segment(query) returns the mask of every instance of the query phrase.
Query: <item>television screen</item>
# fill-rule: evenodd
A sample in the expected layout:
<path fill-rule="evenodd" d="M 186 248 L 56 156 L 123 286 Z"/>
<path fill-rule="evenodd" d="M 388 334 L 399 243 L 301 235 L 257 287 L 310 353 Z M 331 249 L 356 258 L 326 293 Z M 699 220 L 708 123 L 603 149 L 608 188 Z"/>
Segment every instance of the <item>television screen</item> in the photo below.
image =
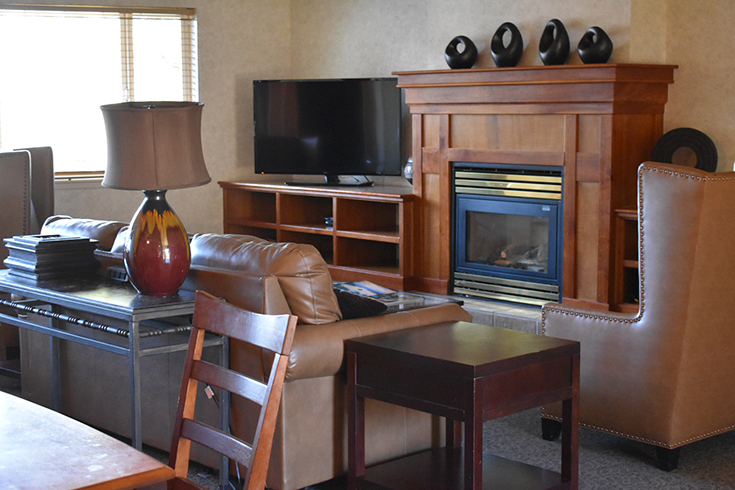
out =
<path fill-rule="evenodd" d="M 369 79 L 257 80 L 253 83 L 255 150 L 255 172 L 267 174 L 292 174 L 325 175 L 328 181 L 336 182 L 339 175 L 401 175 L 401 94 L 395 78 L 373 78 Z"/>

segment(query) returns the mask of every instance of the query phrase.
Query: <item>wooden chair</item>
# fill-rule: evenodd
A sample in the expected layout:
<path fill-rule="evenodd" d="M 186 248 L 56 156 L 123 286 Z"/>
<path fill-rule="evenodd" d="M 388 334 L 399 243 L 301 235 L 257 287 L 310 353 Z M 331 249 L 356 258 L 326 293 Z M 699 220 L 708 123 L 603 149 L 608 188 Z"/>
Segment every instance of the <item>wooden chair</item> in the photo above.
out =
<path fill-rule="evenodd" d="M 191 441 L 207 447 L 243 465 L 244 489 L 264 489 L 277 415 L 297 318 L 291 315 L 266 315 L 249 312 L 222 301 L 207 293 L 199 291 L 197 295 L 192 330 L 179 400 L 169 464 L 175 469 L 176 478 L 169 482 L 169 490 L 180 489 L 202 488 L 187 479 Z M 194 420 L 196 397 L 199 382 L 221 388 L 234 395 L 239 395 L 260 407 L 256 429 L 251 444 L 220 430 Z M 238 372 L 202 361 L 202 354 L 205 332 L 211 332 L 244 342 L 274 353 L 272 365 L 265 380 L 254 379 Z"/>

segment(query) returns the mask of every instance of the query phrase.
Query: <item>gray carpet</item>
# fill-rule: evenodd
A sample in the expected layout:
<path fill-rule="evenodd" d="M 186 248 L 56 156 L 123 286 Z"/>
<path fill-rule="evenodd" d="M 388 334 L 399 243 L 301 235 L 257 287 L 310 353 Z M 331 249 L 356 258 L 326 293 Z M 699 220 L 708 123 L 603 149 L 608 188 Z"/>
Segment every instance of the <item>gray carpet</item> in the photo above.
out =
<path fill-rule="evenodd" d="M 651 446 L 591 430 L 580 429 L 580 490 L 735 490 L 735 432 L 719 435 L 688 445 L 682 449 L 678 469 L 668 473 L 658 470 L 655 464 L 655 449 Z M 496 455 L 560 472 L 560 441 L 551 442 L 543 440 L 540 435 L 540 411 L 535 409 L 484 423 L 484 448 Z M 190 469 L 190 476 L 201 485 L 213 490 L 217 488 L 218 479 L 216 471 L 194 464 Z M 344 478 L 309 487 L 309 490 L 340 490 L 346 487 Z M 0 375 L 0 390 L 19 394 L 19 383 Z M 165 452 L 145 447 L 145 452 L 166 462 L 168 456 Z"/>
<path fill-rule="evenodd" d="M 735 489 L 735 433 L 731 432 L 688 445 L 682 449 L 678 469 L 668 473 L 657 469 L 655 465 L 655 450 L 652 446 L 591 430 L 580 429 L 580 489 L 591 490 L 639 489 L 644 490 L 664 489 L 711 490 Z M 560 443 L 544 441 L 540 436 L 540 410 L 528 411 L 485 423 L 484 448 L 498 455 L 560 472 Z"/>
<path fill-rule="evenodd" d="M 691 444 L 682 449 L 678 469 L 669 473 L 656 469 L 655 448 L 644 444 L 586 429 L 580 429 L 580 490 L 735 490 L 735 431 Z M 486 450 L 500 456 L 560 472 L 561 446 L 559 441 L 544 441 L 540 435 L 540 409 L 535 409 L 484 423 L 484 446 Z M 345 487 L 343 480 L 314 486 L 309 490 L 337 490 Z"/>

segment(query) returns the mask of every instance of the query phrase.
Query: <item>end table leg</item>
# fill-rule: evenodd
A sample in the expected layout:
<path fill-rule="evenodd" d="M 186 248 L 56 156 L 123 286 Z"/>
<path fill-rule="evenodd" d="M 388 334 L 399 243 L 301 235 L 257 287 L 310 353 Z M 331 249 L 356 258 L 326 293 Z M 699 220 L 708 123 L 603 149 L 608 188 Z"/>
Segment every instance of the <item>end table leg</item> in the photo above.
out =
<path fill-rule="evenodd" d="M 572 356 L 572 382 L 573 394 L 572 398 L 562 401 L 562 415 L 563 419 L 562 428 L 562 481 L 570 481 L 570 488 L 574 490 L 578 489 L 578 472 L 579 460 L 578 445 L 579 423 L 579 356 Z"/>
<path fill-rule="evenodd" d="M 348 400 L 348 486 L 349 490 L 357 490 L 357 478 L 365 474 L 365 459 L 364 448 L 365 444 L 364 403 L 364 397 L 357 395 L 356 391 L 357 375 L 357 354 L 351 352 L 347 352 L 348 382 L 347 390 Z"/>
<path fill-rule="evenodd" d="M 481 396 L 478 395 L 479 391 L 477 384 L 478 380 L 474 379 L 469 381 L 471 387 L 465 392 L 469 394 L 473 409 L 465 418 L 464 427 L 465 432 L 464 437 L 465 444 L 464 451 L 464 490 L 483 490 L 483 407 Z"/>
<path fill-rule="evenodd" d="M 445 419 L 446 446 L 452 448 L 457 448 L 461 447 L 462 443 L 461 432 L 462 434 L 461 423 L 459 420 Z"/>
<path fill-rule="evenodd" d="M 129 335 L 129 359 L 131 394 L 132 446 L 142 452 L 142 410 L 140 380 L 140 348 L 139 325 L 139 321 L 131 321 Z"/>

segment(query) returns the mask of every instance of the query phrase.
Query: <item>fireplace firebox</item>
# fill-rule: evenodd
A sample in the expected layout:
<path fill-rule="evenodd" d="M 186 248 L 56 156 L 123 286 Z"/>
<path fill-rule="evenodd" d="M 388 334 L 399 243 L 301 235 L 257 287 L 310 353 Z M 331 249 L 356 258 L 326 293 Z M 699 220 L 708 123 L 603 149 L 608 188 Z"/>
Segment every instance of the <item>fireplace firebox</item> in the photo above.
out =
<path fill-rule="evenodd" d="M 457 294 L 537 306 L 560 299 L 562 272 L 562 172 L 558 169 L 465 163 L 454 165 L 454 259 L 453 292 Z"/>

